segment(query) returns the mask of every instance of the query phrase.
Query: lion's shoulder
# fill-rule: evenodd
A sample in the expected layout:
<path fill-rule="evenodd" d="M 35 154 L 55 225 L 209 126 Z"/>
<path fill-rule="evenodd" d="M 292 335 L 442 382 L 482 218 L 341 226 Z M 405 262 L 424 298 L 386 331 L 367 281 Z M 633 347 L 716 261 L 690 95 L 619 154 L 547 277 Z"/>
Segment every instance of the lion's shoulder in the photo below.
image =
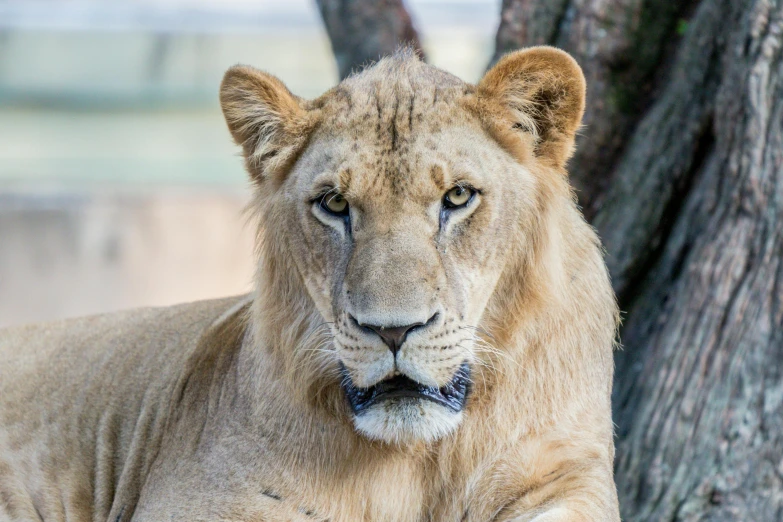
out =
<path fill-rule="evenodd" d="M 46 323 L 19 326 L 0 330 L 0 412 L 8 413 L 33 404 L 45 404 L 64 414 L 78 405 L 89 408 L 97 408 L 119 401 L 139 400 L 146 390 L 165 386 L 175 380 L 203 344 L 201 340 L 210 329 L 233 310 L 244 306 L 250 298 L 242 296 L 156 308 L 144 308 Z M 70 411 L 75 417 L 82 413 Z"/>

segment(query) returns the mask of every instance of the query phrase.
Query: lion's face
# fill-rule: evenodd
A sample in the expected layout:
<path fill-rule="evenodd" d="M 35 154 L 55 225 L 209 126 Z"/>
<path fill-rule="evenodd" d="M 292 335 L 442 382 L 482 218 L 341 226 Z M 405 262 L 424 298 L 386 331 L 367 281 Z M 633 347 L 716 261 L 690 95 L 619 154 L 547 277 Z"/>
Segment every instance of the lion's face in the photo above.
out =
<path fill-rule="evenodd" d="M 458 424 L 468 396 L 477 358 L 475 341 L 483 312 L 509 255 L 508 235 L 518 227 L 518 218 L 531 205 L 534 182 L 531 176 L 465 115 L 436 130 L 431 122 L 442 121 L 449 105 L 433 107 L 423 92 L 417 92 L 419 108 L 414 100 L 414 116 L 396 115 L 406 123 L 396 130 L 396 148 L 383 120 L 393 114 L 378 114 L 374 102 L 345 121 L 343 112 L 335 108 L 338 122 L 325 122 L 290 174 L 282 191 L 291 214 L 289 235 L 302 276 L 312 298 L 333 333 L 334 352 L 344 375 L 343 387 L 353 411 L 357 428 L 371 437 L 384 439 L 435 438 L 451 431 Z"/>
<path fill-rule="evenodd" d="M 317 101 L 308 103 L 292 99 L 290 107 L 279 106 L 276 116 L 284 118 L 286 109 L 294 112 L 304 136 L 297 148 L 293 138 L 273 152 L 261 150 L 278 137 L 243 139 L 242 132 L 249 124 L 231 130 L 245 149 L 252 174 L 254 157 L 279 162 L 266 181 L 267 199 L 265 241 L 273 240 L 291 256 L 307 293 L 330 330 L 331 343 L 324 351 L 339 373 L 339 382 L 357 429 L 370 438 L 396 442 L 437 439 L 457 429 L 472 394 L 481 392 L 473 383 L 483 377 L 482 367 L 488 363 L 480 333 L 484 314 L 502 275 L 526 247 L 526 231 L 534 226 L 539 186 L 524 158 L 533 161 L 533 136 L 520 136 L 516 156 L 492 136 L 476 111 L 477 89 L 411 58 L 387 60 L 349 80 Z M 224 83 L 224 109 L 231 128 L 231 108 Z M 286 163 L 274 157 L 284 155 L 283 146 L 293 149 Z"/>

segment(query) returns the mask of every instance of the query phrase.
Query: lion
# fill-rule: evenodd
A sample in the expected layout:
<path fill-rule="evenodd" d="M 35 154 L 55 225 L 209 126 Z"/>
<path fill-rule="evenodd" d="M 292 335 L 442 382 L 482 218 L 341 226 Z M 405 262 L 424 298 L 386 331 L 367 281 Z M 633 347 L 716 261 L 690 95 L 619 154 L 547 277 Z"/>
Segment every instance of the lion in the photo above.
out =
<path fill-rule="evenodd" d="M 578 209 L 565 169 L 584 110 L 585 82 L 580 67 L 567 53 L 550 47 L 533 47 L 506 55 L 474 86 L 423 62 L 405 49 L 356 73 L 314 101 L 297 98 L 277 78 L 248 66 L 231 67 L 221 84 L 220 100 L 229 131 L 241 149 L 255 196 L 251 207 L 258 220 L 257 283 L 251 295 L 11 328 L 0 333 L 0 520 L 217 521 L 546 522 L 619 521 L 610 401 L 618 312 L 599 240 Z"/>

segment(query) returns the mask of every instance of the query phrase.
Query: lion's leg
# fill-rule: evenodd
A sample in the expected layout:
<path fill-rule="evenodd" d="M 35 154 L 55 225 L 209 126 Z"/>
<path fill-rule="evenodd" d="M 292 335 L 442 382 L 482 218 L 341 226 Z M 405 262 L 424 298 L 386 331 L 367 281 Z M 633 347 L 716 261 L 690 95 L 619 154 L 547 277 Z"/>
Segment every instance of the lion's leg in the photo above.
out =
<path fill-rule="evenodd" d="M 508 522 L 619 522 L 620 519 L 617 513 L 617 508 L 591 509 L 581 509 L 578 507 L 573 508 L 569 507 L 567 502 L 558 503 L 557 507 L 552 507 L 543 512 L 539 512 L 535 515 L 527 515 L 519 516 L 509 519 Z"/>
<path fill-rule="evenodd" d="M 611 470 L 607 466 L 577 467 L 578 470 L 561 474 L 556 479 L 544 484 L 532 491 L 528 491 L 517 500 L 504 508 L 503 515 L 497 520 L 504 522 L 620 522 L 618 500 Z"/>
<path fill-rule="evenodd" d="M 607 513 L 603 514 L 595 514 L 598 516 L 589 516 L 566 507 L 557 507 L 549 510 L 534 517 L 530 522 L 613 522 L 620 519 Z"/>
<path fill-rule="evenodd" d="M 534 517 L 531 522 L 561 522 L 583 520 L 582 516 L 564 507 L 556 507 Z"/>

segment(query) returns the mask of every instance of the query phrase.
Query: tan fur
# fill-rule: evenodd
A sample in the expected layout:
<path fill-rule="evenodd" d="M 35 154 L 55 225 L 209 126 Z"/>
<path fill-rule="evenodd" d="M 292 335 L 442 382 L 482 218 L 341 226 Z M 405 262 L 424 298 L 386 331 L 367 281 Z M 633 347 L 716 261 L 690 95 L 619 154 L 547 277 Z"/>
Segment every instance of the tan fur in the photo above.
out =
<path fill-rule="evenodd" d="M 229 130 L 243 149 L 256 192 L 253 208 L 259 222 L 257 290 L 251 296 L 9 329 L 0 333 L 0 520 L 173 520 L 387 522 L 619 521 L 612 471 L 613 449 L 610 396 L 617 311 L 597 238 L 578 211 L 564 172 L 584 106 L 584 79 L 572 58 L 553 48 L 533 48 L 508 55 L 475 87 L 421 62 L 408 52 L 399 53 L 352 77 L 313 102 L 294 98 L 276 78 L 247 67 L 229 69 L 220 91 Z M 464 411 L 458 415 L 404 401 L 376 410 L 372 422 L 352 417 L 341 388 L 338 363 L 343 363 L 353 381 L 365 387 L 397 373 L 441 387 L 464 360 L 471 364 L 473 388 Z M 434 319 L 407 339 L 395 358 L 378 338 L 356 327 L 348 313 L 367 323 L 393 325 Z M 457 183 L 482 190 L 470 208 L 440 221 L 441 197 Z M 326 189 L 341 191 L 352 207 L 350 228 L 322 213 L 312 201 Z"/>

